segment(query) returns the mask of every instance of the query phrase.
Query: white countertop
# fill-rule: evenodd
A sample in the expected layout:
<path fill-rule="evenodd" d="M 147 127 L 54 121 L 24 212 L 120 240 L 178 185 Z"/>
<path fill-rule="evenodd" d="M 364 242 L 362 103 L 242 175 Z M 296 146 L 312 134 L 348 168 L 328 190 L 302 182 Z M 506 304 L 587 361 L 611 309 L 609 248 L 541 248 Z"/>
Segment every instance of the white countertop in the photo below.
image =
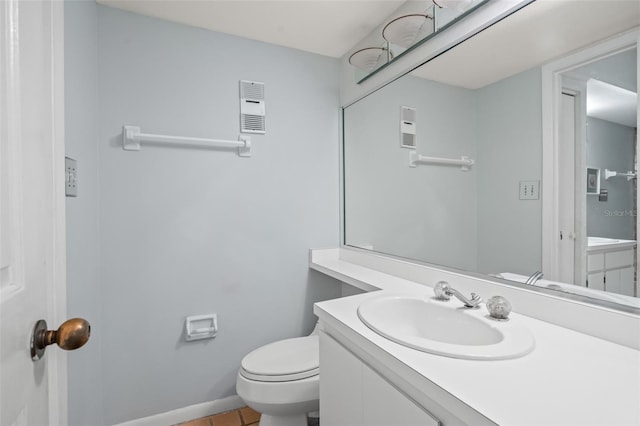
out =
<path fill-rule="evenodd" d="M 314 311 L 330 334 L 332 329 L 353 345 L 360 346 L 366 355 L 385 362 L 391 368 L 412 373 L 395 385 L 409 393 L 406 389 L 438 389 L 454 397 L 491 421 L 503 425 L 640 425 L 640 351 L 512 312 L 510 321 L 517 321 L 530 329 L 536 338 L 536 348 L 526 356 L 511 360 L 489 361 L 464 360 L 429 354 L 402 346 L 378 335 L 361 322 L 357 315 L 357 307 L 364 300 L 388 293 L 408 293 L 431 298 L 434 292 L 429 287 L 356 265 L 349 265 L 343 262 L 334 269 L 328 261 L 313 267 L 348 283 L 350 279 L 360 283 L 359 287 L 369 290 L 379 288 L 384 290 L 318 303 L 314 307 Z M 352 279 L 354 273 L 360 273 L 357 280 Z M 448 303 L 460 303 L 453 299 Z"/>
<path fill-rule="evenodd" d="M 598 251 L 633 248 L 636 245 L 636 241 L 632 240 L 617 239 L 602 237 L 588 237 L 587 251 Z"/>

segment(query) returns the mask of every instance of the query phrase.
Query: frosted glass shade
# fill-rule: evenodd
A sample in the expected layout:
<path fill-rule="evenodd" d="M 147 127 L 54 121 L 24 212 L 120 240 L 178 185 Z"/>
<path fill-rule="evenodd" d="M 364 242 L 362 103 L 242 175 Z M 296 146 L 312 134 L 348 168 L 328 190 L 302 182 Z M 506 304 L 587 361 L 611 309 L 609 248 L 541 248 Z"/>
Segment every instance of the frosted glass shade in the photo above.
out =
<path fill-rule="evenodd" d="M 368 47 L 359 50 L 353 53 L 349 58 L 349 63 L 354 66 L 360 69 L 367 71 L 372 71 L 376 66 L 379 63 L 381 55 L 386 55 L 388 51 L 386 48 L 376 47 Z M 391 59 L 394 55 L 389 51 Z"/>
<path fill-rule="evenodd" d="M 383 28 L 382 35 L 384 39 L 393 44 L 406 48 L 407 48 L 416 42 L 416 37 L 424 24 L 429 19 L 433 19 L 429 16 L 424 14 L 411 14 L 407 15 L 401 16 L 391 21 Z"/>

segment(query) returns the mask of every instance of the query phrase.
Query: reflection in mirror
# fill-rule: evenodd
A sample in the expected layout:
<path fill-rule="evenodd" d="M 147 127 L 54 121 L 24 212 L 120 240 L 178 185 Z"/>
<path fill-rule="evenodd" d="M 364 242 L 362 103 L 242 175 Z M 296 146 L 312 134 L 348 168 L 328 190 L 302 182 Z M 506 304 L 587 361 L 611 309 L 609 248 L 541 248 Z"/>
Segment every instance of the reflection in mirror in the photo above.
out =
<path fill-rule="evenodd" d="M 347 244 L 428 262 L 487 273 L 511 271 L 527 275 L 539 269 L 541 264 L 541 206 L 539 194 L 541 144 L 540 69 L 533 69 L 479 89 L 468 89 L 410 75 L 403 77 L 344 110 L 345 151 L 345 236 Z M 463 166 L 434 163 L 408 167 L 412 149 L 402 149 L 400 110 L 402 106 L 413 108 L 415 116 L 416 151 L 419 155 L 451 160 L 466 157 L 475 162 L 468 170 L 463 170 Z M 530 182 L 532 194 L 519 194 L 519 182 Z"/>
<path fill-rule="evenodd" d="M 629 19 L 604 23 L 599 34 L 581 12 L 570 10 L 581 2 L 565 2 L 567 16 L 556 18 L 568 29 L 567 17 L 575 14 L 597 39 L 568 41 L 561 47 L 549 42 L 548 52 L 532 49 L 524 54 L 503 57 L 481 40 L 518 39 L 513 28 L 546 24 L 540 19 L 551 2 L 535 2 L 472 39 L 344 109 L 344 241 L 346 245 L 544 287 L 562 294 L 572 293 L 640 308 L 636 279 L 636 185 L 635 172 L 637 112 L 625 125 L 587 110 L 587 101 L 566 107 L 579 117 L 573 117 L 570 157 L 560 156 L 568 183 L 560 185 L 560 192 L 567 189 L 560 208 L 569 210 L 573 228 L 563 228 L 567 255 L 562 256 L 566 275 L 545 277 L 537 273 L 542 267 L 542 65 L 572 51 L 638 25 L 638 12 Z M 604 84 L 636 93 L 637 59 L 635 47 L 563 74 L 567 87 L 583 86 L 589 97 Z M 599 191 L 586 195 L 587 167 L 600 170 Z M 578 146 L 582 132 L 586 135 L 587 145 Z M 631 1 L 620 15 L 634 11 Z M 592 17 L 602 19 L 602 14 L 596 12 Z M 585 123 L 584 131 L 575 127 Z"/>
<path fill-rule="evenodd" d="M 565 195 L 570 200 L 574 195 L 575 205 L 564 205 L 570 226 L 578 232 L 566 234 L 569 243 L 568 248 L 574 252 L 562 258 L 564 263 L 562 281 L 575 284 L 570 290 L 588 295 L 596 289 L 600 298 L 640 307 L 637 280 L 636 164 L 637 126 L 637 48 L 633 47 L 566 72 L 562 76 L 564 114 L 560 115 L 561 123 L 571 123 L 560 128 L 575 128 L 577 123 L 586 123 L 586 139 L 577 138 L 574 131 L 567 139 L 574 139 L 574 152 L 567 151 L 567 169 L 575 169 L 570 174 L 576 177 L 574 193 Z M 577 101 L 580 92 L 586 93 L 586 106 Z M 586 164 L 586 188 L 580 172 Z M 573 242 L 574 235 L 578 237 L 580 245 Z"/>

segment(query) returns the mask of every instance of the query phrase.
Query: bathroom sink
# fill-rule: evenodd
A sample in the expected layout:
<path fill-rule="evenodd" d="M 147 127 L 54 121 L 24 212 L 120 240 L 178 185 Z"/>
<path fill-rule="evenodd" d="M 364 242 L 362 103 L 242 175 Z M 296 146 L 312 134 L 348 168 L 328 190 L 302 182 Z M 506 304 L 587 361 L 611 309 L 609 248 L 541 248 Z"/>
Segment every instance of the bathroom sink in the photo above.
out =
<path fill-rule="evenodd" d="M 620 241 L 621 240 L 603 237 L 588 237 L 588 245 L 592 245 L 611 244 L 616 243 Z"/>
<path fill-rule="evenodd" d="M 484 309 L 465 309 L 455 301 L 444 302 L 429 298 L 422 298 L 411 295 L 386 295 L 371 298 L 361 303 L 358 308 L 358 315 L 362 322 L 378 334 L 392 341 L 410 348 L 434 354 L 463 359 L 508 359 L 520 357 L 530 352 L 535 347 L 535 341 L 531 332 L 516 320 L 498 321 L 490 318 Z"/>

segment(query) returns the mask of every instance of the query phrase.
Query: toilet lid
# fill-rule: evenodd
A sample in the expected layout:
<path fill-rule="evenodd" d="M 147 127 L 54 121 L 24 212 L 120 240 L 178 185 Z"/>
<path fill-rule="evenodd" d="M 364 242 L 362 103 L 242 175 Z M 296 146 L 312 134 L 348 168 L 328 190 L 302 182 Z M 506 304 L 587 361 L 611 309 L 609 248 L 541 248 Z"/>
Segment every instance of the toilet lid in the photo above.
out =
<path fill-rule="evenodd" d="M 299 380 L 317 375 L 319 368 L 319 349 L 318 336 L 309 336 L 307 337 L 293 338 L 275 342 L 261 347 L 246 355 L 241 362 L 241 374 L 248 379 L 263 381 L 282 381 Z"/>

